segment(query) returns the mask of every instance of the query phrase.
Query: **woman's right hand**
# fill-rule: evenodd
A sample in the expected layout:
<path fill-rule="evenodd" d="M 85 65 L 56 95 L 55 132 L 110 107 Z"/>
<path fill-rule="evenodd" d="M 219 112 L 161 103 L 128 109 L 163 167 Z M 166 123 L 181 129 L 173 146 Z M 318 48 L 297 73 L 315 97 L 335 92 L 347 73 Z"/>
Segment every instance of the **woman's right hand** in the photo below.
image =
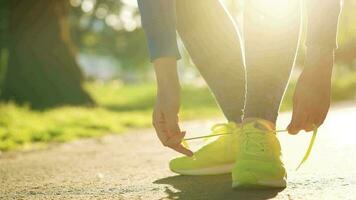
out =
<path fill-rule="evenodd" d="M 163 145 L 188 156 L 192 156 L 194 154 L 190 150 L 184 147 L 181 142 L 185 135 L 184 131 L 182 132 L 179 126 L 179 120 L 178 116 L 180 104 L 180 86 L 178 78 L 177 69 L 177 63 L 175 58 L 159 58 L 154 61 L 154 63 L 157 81 L 157 100 L 154 109 L 152 122 L 155 129 L 158 137 Z"/>

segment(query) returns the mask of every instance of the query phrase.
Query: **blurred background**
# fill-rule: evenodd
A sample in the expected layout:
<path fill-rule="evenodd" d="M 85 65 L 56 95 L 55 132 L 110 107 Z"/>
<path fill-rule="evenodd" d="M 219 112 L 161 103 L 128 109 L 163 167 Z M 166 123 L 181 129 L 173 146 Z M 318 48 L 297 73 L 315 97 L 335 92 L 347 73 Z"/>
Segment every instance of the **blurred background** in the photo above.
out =
<path fill-rule="evenodd" d="M 136 0 L 0 0 L 0 151 L 23 150 L 45 147 L 48 142 L 55 143 L 86 137 L 97 137 L 110 133 L 121 133 L 130 128 L 150 127 L 151 121 L 151 112 L 155 97 L 154 75 L 148 57 L 145 37 L 141 25 Z M 336 66 L 334 72 L 332 98 L 333 102 L 352 101 L 356 98 L 356 21 L 356 0 L 345 0 L 339 28 L 339 47 L 336 53 Z M 180 47 L 183 57 L 179 64 L 179 71 L 183 87 L 181 114 L 183 120 L 214 117 L 223 117 L 206 85 L 194 67 L 181 42 Z M 281 110 L 285 111 L 291 109 L 292 92 L 303 62 L 304 49 L 303 44 L 299 49 L 299 56 Z M 224 3 L 239 26 L 241 20 L 242 0 L 225 0 Z"/>

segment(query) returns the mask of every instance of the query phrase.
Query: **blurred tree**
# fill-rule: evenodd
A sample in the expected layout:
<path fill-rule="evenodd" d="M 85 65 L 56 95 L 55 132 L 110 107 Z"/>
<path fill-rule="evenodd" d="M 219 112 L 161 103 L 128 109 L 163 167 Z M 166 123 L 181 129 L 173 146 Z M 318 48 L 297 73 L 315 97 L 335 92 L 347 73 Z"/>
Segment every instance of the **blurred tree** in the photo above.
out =
<path fill-rule="evenodd" d="M 80 70 L 75 60 L 74 51 L 71 45 L 69 27 L 67 18 L 69 5 L 67 0 L 1 0 L 2 6 L 6 5 L 8 15 L 6 17 L 8 26 L 6 29 L 6 41 L 8 41 L 6 45 L 9 53 L 9 59 L 2 91 L 1 96 L 1 100 L 12 100 L 19 103 L 28 103 L 34 108 L 43 108 L 65 104 L 78 105 L 89 104 L 93 104 L 93 100 L 83 89 L 81 85 L 83 78 Z"/>
<path fill-rule="evenodd" d="M 81 53 L 109 56 L 113 58 L 117 61 L 120 73 L 119 77 L 124 80 L 126 75 L 131 75 L 145 74 L 149 68 L 148 52 L 147 51 L 145 36 L 140 23 L 140 18 L 135 0 L 69 0 L 72 6 L 70 18 L 71 27 L 74 44 L 78 47 Z"/>
<path fill-rule="evenodd" d="M 6 67 L 7 69 L 8 55 L 8 50 L 6 47 L 7 40 L 6 35 L 6 28 L 8 27 L 7 20 L 8 12 L 7 5 L 6 1 L 2 0 L 0 0 L 0 96 L 1 94 L 1 90 L 4 79 L 5 73 Z"/>

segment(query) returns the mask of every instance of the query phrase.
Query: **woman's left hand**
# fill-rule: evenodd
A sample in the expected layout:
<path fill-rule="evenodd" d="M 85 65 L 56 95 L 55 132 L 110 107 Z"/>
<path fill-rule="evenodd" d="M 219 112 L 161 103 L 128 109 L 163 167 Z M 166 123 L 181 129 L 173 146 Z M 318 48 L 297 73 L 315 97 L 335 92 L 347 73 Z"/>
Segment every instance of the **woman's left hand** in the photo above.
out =
<path fill-rule="evenodd" d="M 333 50 L 328 50 L 320 48 L 309 48 L 307 54 L 305 64 L 305 68 L 299 78 L 296 87 L 293 99 L 293 110 L 292 119 L 287 128 L 290 134 L 297 134 L 300 130 L 311 131 L 316 127 L 319 127 L 324 121 L 327 115 L 330 106 L 331 90 L 331 77 L 334 57 L 333 54 Z"/>

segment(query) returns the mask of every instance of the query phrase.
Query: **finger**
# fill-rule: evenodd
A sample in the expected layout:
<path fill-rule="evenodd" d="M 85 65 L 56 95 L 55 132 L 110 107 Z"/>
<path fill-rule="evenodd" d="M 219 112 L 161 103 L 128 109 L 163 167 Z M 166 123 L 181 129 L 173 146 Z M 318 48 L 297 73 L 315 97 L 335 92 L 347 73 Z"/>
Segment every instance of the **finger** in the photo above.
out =
<path fill-rule="evenodd" d="M 182 134 L 177 135 L 179 134 L 174 135 L 169 138 L 168 139 L 166 143 L 167 143 L 167 145 L 171 146 L 175 146 L 181 144 L 182 141 L 186 133 L 184 130 L 183 132 L 180 133 Z"/>
<path fill-rule="evenodd" d="M 326 118 L 327 114 L 327 112 L 319 111 L 319 113 L 323 113 L 317 117 L 316 118 L 314 122 L 315 126 L 317 127 L 321 126 L 324 122 Z"/>
<path fill-rule="evenodd" d="M 188 149 L 184 147 L 180 144 L 179 145 L 171 147 L 173 149 L 178 152 L 190 157 L 193 156 L 193 152 Z"/>
<path fill-rule="evenodd" d="M 157 135 L 159 139 L 164 146 L 166 146 L 168 145 L 167 142 L 169 138 L 166 130 L 165 129 L 164 121 L 161 119 L 163 119 L 162 115 L 155 113 L 153 115 L 153 125 L 155 129 Z"/>
<path fill-rule="evenodd" d="M 296 121 L 298 118 L 300 109 L 299 108 L 299 103 L 298 105 L 296 98 L 295 100 L 294 98 L 293 103 L 292 118 L 290 123 L 287 128 L 287 129 L 290 134 L 294 134 L 295 130 L 295 125 Z M 294 97 L 295 99 L 295 96 Z"/>
<path fill-rule="evenodd" d="M 169 138 L 168 137 L 166 131 L 165 131 L 162 129 L 158 127 L 157 128 L 155 127 L 156 132 L 157 136 L 162 144 L 162 145 L 166 146 L 170 145 L 168 143 Z"/>
<path fill-rule="evenodd" d="M 308 120 L 308 124 L 305 130 L 308 131 L 312 131 L 316 128 L 320 126 L 324 121 L 326 117 L 326 114 L 328 113 L 322 112 L 324 111 L 320 109 L 316 109 L 311 112 L 312 113 L 315 115 Z"/>
<path fill-rule="evenodd" d="M 289 134 L 297 134 L 299 132 L 298 129 L 297 124 L 299 124 L 300 114 L 300 109 L 298 109 L 298 106 L 295 106 L 293 109 L 292 118 L 290 123 L 287 128 Z"/>
<path fill-rule="evenodd" d="M 306 117 L 306 120 L 304 124 L 302 129 L 307 132 L 313 131 L 314 129 L 314 125 L 315 127 L 314 122 L 315 120 L 311 117 Z"/>
<path fill-rule="evenodd" d="M 306 125 L 306 127 L 302 129 L 306 132 L 309 132 L 314 130 L 314 126 L 315 127 L 313 123 L 309 123 L 311 124 Z"/>
<path fill-rule="evenodd" d="M 316 127 L 320 127 L 324 122 L 325 118 L 322 116 L 317 117 L 314 121 L 314 126 Z"/>
<path fill-rule="evenodd" d="M 300 120 L 299 118 L 297 125 L 296 123 L 296 128 L 298 131 L 299 133 L 301 130 L 305 130 L 306 127 L 307 129 L 309 117 L 307 112 L 303 112 L 300 116 Z"/>
<path fill-rule="evenodd" d="M 325 117 L 321 116 L 316 116 L 318 117 L 313 117 L 315 118 L 311 121 L 307 131 L 314 131 L 315 128 L 319 128 L 323 123 L 325 119 Z"/>
<path fill-rule="evenodd" d="M 168 132 L 169 137 L 171 138 L 175 138 L 176 140 L 180 140 L 185 136 L 182 133 L 178 124 L 178 118 L 177 114 L 173 114 L 169 113 L 164 115 L 165 117 L 166 128 Z"/>
<path fill-rule="evenodd" d="M 296 135 L 300 130 L 296 125 L 292 124 L 290 125 L 289 125 L 287 129 L 289 134 Z"/>
<path fill-rule="evenodd" d="M 292 120 L 292 123 L 289 130 L 288 130 L 290 134 L 295 134 L 299 133 L 302 129 L 303 125 L 305 124 L 306 118 L 306 114 L 304 112 L 300 112 L 299 109 L 297 109 L 298 111 L 295 116 L 294 120 Z"/>
<path fill-rule="evenodd" d="M 289 134 L 296 134 L 297 132 L 296 133 L 295 123 L 295 119 L 294 118 L 296 117 L 293 117 L 291 121 L 287 127 L 287 130 Z"/>

